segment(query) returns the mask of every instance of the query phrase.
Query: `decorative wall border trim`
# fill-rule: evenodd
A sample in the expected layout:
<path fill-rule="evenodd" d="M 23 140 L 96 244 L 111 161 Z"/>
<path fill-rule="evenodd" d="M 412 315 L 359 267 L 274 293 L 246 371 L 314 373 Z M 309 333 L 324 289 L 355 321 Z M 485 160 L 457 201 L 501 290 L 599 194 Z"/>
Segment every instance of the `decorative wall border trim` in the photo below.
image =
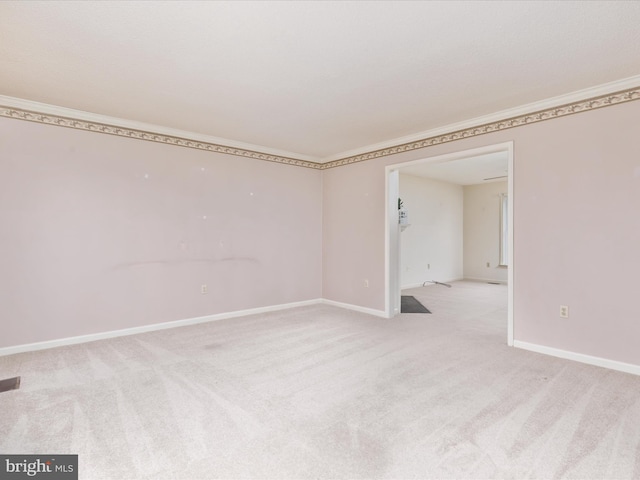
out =
<path fill-rule="evenodd" d="M 640 99 L 640 86 L 536 111 L 449 132 L 360 154 L 350 156 L 324 163 L 267 153 L 179 136 L 114 125 L 109 123 L 86 120 L 11 106 L 0 106 L 0 116 L 10 118 L 136 139 L 161 143 L 200 150 L 237 156 L 318 170 L 324 170 L 415 150 L 535 123 L 615 105 Z"/>
<path fill-rule="evenodd" d="M 94 132 L 167 144 L 201 150 L 290 165 L 316 169 L 322 169 L 322 164 L 315 162 L 229 146 L 203 141 L 194 140 L 189 138 L 118 126 L 57 115 L 10 107 L 1 106 L 0 111 L 0 116 L 10 118 Z"/>
<path fill-rule="evenodd" d="M 584 112 L 640 99 L 640 87 L 626 90 L 564 105 L 485 124 L 430 137 L 424 139 L 348 157 L 323 164 L 321 169 L 328 169 L 401 153 L 468 138 L 539 122 Z"/>

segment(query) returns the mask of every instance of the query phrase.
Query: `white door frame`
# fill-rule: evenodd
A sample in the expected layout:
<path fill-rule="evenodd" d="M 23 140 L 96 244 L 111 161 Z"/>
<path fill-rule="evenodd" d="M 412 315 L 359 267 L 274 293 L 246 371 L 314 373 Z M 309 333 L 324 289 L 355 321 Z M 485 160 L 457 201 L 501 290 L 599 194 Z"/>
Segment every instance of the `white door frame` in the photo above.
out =
<path fill-rule="evenodd" d="M 404 167 L 427 163 L 440 163 L 504 151 L 508 153 L 508 228 L 508 254 L 509 258 L 508 277 L 508 331 L 507 344 L 513 347 L 514 333 L 513 293 L 514 289 L 514 250 L 513 246 L 514 216 L 514 186 L 513 182 L 514 160 L 514 143 L 511 141 L 422 159 L 408 162 L 390 165 L 385 168 L 385 203 L 386 207 L 385 216 L 385 316 L 391 318 L 400 313 L 400 242 L 400 231 L 398 222 L 397 199 L 399 195 L 399 170 Z"/>

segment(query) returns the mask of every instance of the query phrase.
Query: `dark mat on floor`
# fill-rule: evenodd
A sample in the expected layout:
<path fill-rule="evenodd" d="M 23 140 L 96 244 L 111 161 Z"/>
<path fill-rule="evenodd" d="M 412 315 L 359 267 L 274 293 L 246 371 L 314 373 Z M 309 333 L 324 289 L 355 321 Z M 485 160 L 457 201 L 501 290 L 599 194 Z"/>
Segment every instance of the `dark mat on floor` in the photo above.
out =
<path fill-rule="evenodd" d="M 432 313 L 423 305 L 413 296 L 401 296 L 401 313 Z"/>
<path fill-rule="evenodd" d="M 10 390 L 17 389 L 20 387 L 20 378 L 22 377 L 17 376 L 19 377 L 14 377 L 6 379 L 0 380 L 0 392 L 5 392 Z"/>

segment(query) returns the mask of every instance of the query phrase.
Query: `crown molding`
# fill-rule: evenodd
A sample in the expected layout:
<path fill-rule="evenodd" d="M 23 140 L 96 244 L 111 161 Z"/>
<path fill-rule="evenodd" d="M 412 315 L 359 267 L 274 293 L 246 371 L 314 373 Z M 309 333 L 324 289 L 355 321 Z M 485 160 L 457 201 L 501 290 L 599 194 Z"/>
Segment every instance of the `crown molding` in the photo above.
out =
<path fill-rule="evenodd" d="M 0 95 L 0 116 L 10 118 L 166 144 L 319 170 L 328 169 L 401 153 L 512 128 L 628 102 L 640 99 L 640 75 L 556 97 L 435 129 L 344 153 L 339 158 L 322 163 L 314 158 L 194 133 L 101 115 Z"/>
<path fill-rule="evenodd" d="M 446 134 L 501 121 L 574 103 L 636 88 L 640 86 L 640 75 L 611 82 L 530 103 L 459 122 L 405 136 L 395 138 L 390 140 L 357 148 L 326 157 L 321 160 L 324 164 L 336 161 L 415 142 Z"/>
<path fill-rule="evenodd" d="M 323 169 L 333 168 L 391 155 L 419 149 L 494 132 L 593 110 L 640 99 L 640 85 L 636 87 L 625 90 L 564 104 L 556 107 L 539 110 L 527 110 L 526 107 L 538 105 L 538 103 L 505 111 L 486 117 L 480 117 L 474 121 L 464 122 L 469 127 L 456 129 L 456 124 L 436 130 L 446 132 L 442 134 L 437 133 L 431 136 L 417 140 L 355 155 L 328 162 L 323 164 Z M 502 113 L 520 111 L 525 112 L 516 116 L 506 117 L 486 123 L 480 123 L 482 118 L 497 117 Z M 555 99 L 567 99 L 575 94 L 565 96 Z M 638 79 L 638 84 L 640 84 L 640 77 L 633 77 Z"/>
<path fill-rule="evenodd" d="M 238 142 L 176 129 L 103 115 L 7 96 L 0 95 L 0 116 L 46 124 L 155 142 L 267 161 L 316 169 L 322 166 L 314 158 L 260 146 Z"/>

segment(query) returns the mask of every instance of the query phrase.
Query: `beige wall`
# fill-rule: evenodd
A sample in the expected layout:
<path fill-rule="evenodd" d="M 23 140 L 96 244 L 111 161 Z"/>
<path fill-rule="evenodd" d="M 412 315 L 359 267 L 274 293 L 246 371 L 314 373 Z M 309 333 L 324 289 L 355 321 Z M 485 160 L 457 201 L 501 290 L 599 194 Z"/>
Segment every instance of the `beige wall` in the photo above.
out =
<path fill-rule="evenodd" d="M 640 365 L 640 308 L 637 301 L 637 276 L 640 269 L 640 217 L 637 213 L 640 197 L 640 102 L 631 102 L 383 158 L 325 171 L 323 270 L 324 297 L 379 310 L 384 310 L 385 166 L 456 151 L 514 140 L 514 150 L 514 332 L 515 340 Z M 559 319 L 560 304 L 570 306 L 570 319 Z M 365 276 L 370 277 L 370 288 L 364 288 L 359 280 Z"/>
<path fill-rule="evenodd" d="M 58 127 L 0 118 L 0 347 L 11 346 L 121 329 L 212 314 L 321 298 L 321 172 L 307 169 Z M 200 294 L 201 284 L 207 284 L 209 294 Z"/>
<path fill-rule="evenodd" d="M 464 186 L 464 278 L 468 279 L 507 282 L 507 268 L 499 266 L 500 254 L 500 217 L 501 194 L 508 194 L 508 185 L 506 181 Z"/>
<path fill-rule="evenodd" d="M 400 195 L 409 213 L 409 221 L 411 225 L 400 234 L 401 252 L 401 288 L 423 285 L 424 281 L 435 280 L 443 282 L 461 279 L 463 275 L 463 187 L 446 182 L 409 175 L 399 174 Z"/>

